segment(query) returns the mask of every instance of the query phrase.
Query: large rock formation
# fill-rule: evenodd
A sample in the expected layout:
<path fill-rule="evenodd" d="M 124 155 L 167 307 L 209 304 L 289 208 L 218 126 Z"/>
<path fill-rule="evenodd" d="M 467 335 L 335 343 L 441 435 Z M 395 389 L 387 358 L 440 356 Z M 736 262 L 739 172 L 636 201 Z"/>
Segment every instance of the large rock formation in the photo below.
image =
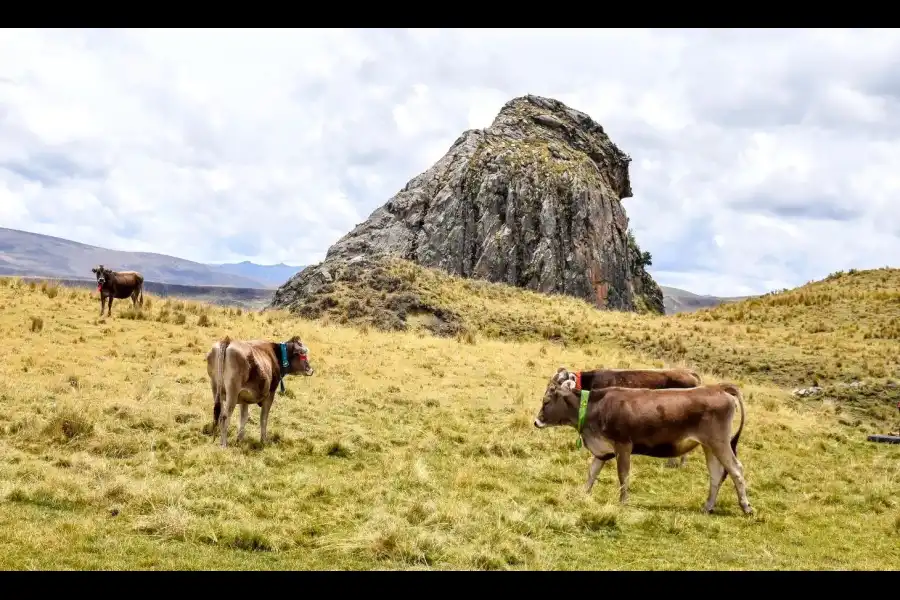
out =
<path fill-rule="evenodd" d="M 460 276 L 502 282 L 540 292 L 565 294 L 586 299 L 599 308 L 664 313 L 662 291 L 643 268 L 649 259 L 641 253 L 628 230 L 628 220 L 620 200 L 632 196 L 628 171 L 629 159 L 590 117 L 555 100 L 530 95 L 508 101 L 488 129 L 465 131 L 436 164 L 407 183 L 396 195 L 327 250 L 326 260 L 295 275 L 276 292 L 272 305 L 299 310 L 299 306 L 332 281 L 334 273 L 352 262 L 370 264 L 381 256 L 395 256 Z"/>

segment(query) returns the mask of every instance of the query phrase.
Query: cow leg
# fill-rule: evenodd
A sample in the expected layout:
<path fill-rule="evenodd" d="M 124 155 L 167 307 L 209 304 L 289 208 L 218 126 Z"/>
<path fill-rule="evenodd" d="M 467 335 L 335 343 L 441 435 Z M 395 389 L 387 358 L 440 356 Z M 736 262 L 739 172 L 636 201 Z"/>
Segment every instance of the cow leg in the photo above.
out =
<path fill-rule="evenodd" d="M 616 454 L 617 470 L 620 487 L 620 503 L 626 503 L 628 498 L 628 480 L 630 473 L 630 461 L 632 448 L 631 444 L 622 444 L 616 446 L 615 452 Z"/>
<path fill-rule="evenodd" d="M 107 299 L 107 316 L 111 317 L 111 308 L 113 300 L 113 296 L 111 293 Z"/>
<path fill-rule="evenodd" d="M 235 408 L 240 390 L 239 386 L 228 382 L 225 387 L 225 405 L 219 418 L 220 436 L 220 444 L 222 448 L 227 447 L 227 437 L 230 418 Z"/>
<path fill-rule="evenodd" d="M 260 421 L 260 442 L 265 445 L 267 438 L 267 424 L 270 411 L 274 399 L 270 394 L 262 403 Z"/>
<path fill-rule="evenodd" d="M 245 402 L 240 404 L 240 419 L 239 428 L 237 436 L 237 440 L 240 441 L 244 438 L 245 427 L 249 416 L 249 405 Z"/>
<path fill-rule="evenodd" d="M 106 300 L 102 294 L 101 292 L 100 300 L 101 308 L 100 313 L 100 317 L 102 317 L 104 312 Z"/>
<path fill-rule="evenodd" d="M 589 495 L 597 477 L 605 465 L 608 459 L 595 456 L 592 461 L 589 470 L 585 491 Z"/>
<path fill-rule="evenodd" d="M 214 403 L 213 410 L 213 415 L 212 430 L 214 434 L 218 426 L 220 415 L 222 411 L 222 401 L 223 399 L 218 396 L 217 386 L 214 380 L 211 381 L 211 385 Z"/>
<path fill-rule="evenodd" d="M 704 506 L 704 512 L 711 513 L 715 504 L 725 470 L 723 466 L 710 448 L 704 445 L 703 449 L 706 459 L 710 483 L 708 498 Z"/>
<path fill-rule="evenodd" d="M 711 449 L 728 474 L 733 480 L 738 498 L 739 504 L 743 512 L 748 515 L 752 514 L 753 510 L 747 497 L 742 465 L 731 450 L 730 446 L 727 440 L 713 445 Z"/>

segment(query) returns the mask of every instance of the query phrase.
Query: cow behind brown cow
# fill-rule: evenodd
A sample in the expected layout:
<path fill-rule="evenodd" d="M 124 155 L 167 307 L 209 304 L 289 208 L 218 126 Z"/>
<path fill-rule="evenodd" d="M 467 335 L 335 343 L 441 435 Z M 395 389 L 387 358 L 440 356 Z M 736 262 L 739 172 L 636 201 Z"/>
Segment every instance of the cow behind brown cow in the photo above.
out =
<path fill-rule="evenodd" d="M 669 369 L 599 369 L 587 371 L 570 372 L 564 367 L 559 367 L 556 377 L 560 384 L 564 378 L 572 379 L 576 385 L 576 391 L 583 389 L 597 389 L 605 387 L 624 387 L 649 389 L 682 388 L 696 387 L 702 384 L 702 380 L 699 374 L 692 370 L 679 368 Z"/>
<path fill-rule="evenodd" d="M 692 370 L 675 368 L 676 369 L 599 369 L 587 371 L 568 371 L 565 367 L 561 366 L 548 385 L 548 389 L 552 386 L 561 384 L 564 380 L 570 380 L 574 382 L 576 392 L 586 389 L 590 390 L 608 387 L 619 387 L 653 389 L 676 388 L 687 388 L 696 387 L 702 385 L 702 379 L 699 374 Z M 667 462 L 667 466 L 673 468 L 685 464 L 687 456 L 683 454 L 680 459 L 670 458 Z"/>
<path fill-rule="evenodd" d="M 584 419 L 579 433 L 594 457 L 590 466 L 586 490 L 588 494 L 611 451 L 617 461 L 621 503 L 627 501 L 631 454 L 660 457 L 679 457 L 701 444 L 705 453 L 710 482 L 709 496 L 703 508 L 707 513 L 712 511 L 719 489 L 728 474 L 733 479 L 741 508 L 747 514 L 753 514 L 747 497 L 742 465 L 736 456 L 737 444 L 744 426 L 745 414 L 741 392 L 734 384 L 724 383 L 682 389 L 642 389 L 618 387 L 595 389 L 589 392 Z M 580 397 L 575 391 L 575 382 L 567 378 L 563 383 L 548 387 L 534 423 L 536 427 L 572 426 L 579 430 Z M 730 432 L 736 404 L 741 413 L 740 425 L 732 438 Z"/>
<path fill-rule="evenodd" d="M 137 308 L 138 302 L 143 307 L 143 291 L 144 277 L 137 271 L 113 271 L 100 265 L 91 270 L 96 275 L 101 307 L 100 314 L 102 318 L 105 303 L 107 307 L 107 316 L 111 316 L 111 310 L 113 299 L 125 299 L 131 297 L 133 304 L 133 308 Z"/>

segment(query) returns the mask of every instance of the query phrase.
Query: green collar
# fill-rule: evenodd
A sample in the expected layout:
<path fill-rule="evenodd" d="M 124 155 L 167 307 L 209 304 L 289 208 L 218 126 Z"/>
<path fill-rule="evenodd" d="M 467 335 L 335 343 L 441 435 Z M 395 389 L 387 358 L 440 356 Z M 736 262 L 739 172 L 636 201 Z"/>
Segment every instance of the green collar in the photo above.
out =
<path fill-rule="evenodd" d="M 577 448 L 582 448 L 582 441 L 581 434 L 583 429 L 586 416 L 588 400 L 591 391 L 582 389 L 580 395 L 580 402 L 577 429 L 579 436 L 576 443 Z"/>

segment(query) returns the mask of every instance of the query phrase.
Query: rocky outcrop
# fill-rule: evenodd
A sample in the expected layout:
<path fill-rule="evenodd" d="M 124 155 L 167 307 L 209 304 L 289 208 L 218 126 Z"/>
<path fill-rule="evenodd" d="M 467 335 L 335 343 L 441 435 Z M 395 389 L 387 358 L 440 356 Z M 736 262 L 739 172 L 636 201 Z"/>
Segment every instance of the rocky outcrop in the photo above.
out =
<path fill-rule="evenodd" d="M 401 191 L 330 248 L 323 263 L 305 268 L 276 291 L 273 307 L 298 309 L 333 279 L 333 274 L 354 261 L 377 262 L 379 257 L 394 256 L 459 276 L 509 284 L 541 292 L 582 297 L 602 309 L 664 313 L 662 291 L 645 270 L 650 256 L 641 252 L 628 230 L 628 220 L 620 200 L 632 196 L 628 170 L 630 160 L 589 116 L 548 97 L 526 96 L 508 101 L 488 129 L 465 131 L 437 163 L 408 182 Z"/>

